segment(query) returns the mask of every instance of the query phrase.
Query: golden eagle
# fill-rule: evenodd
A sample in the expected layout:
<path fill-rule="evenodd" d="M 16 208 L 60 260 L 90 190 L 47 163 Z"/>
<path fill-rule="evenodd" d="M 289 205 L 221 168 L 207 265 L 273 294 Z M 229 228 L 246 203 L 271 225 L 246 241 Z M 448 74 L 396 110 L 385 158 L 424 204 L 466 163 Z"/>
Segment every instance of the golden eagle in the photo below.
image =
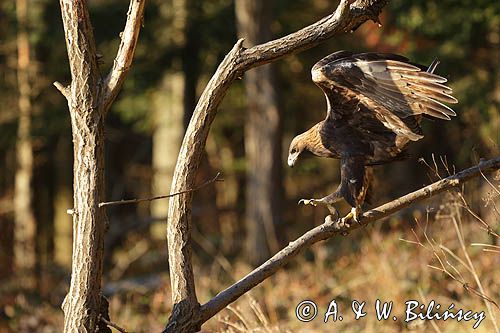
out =
<path fill-rule="evenodd" d="M 361 53 L 357 54 L 347 51 L 338 51 L 324 58 L 315 64 L 311 71 L 313 80 L 322 90 L 326 96 L 327 106 L 326 118 L 292 140 L 289 151 L 288 163 L 292 168 L 302 152 L 308 151 L 317 156 L 341 159 L 341 179 L 340 184 L 335 192 L 321 199 L 303 199 L 298 202 L 307 205 L 325 204 L 331 211 L 335 211 L 332 204 L 343 198 L 352 206 L 351 212 L 344 217 L 343 221 L 350 219 L 357 221 L 372 177 L 372 171 L 370 166 L 383 164 L 402 159 L 406 157 L 405 149 L 409 142 L 421 139 L 423 135 L 420 123 L 422 116 L 448 120 L 457 114 L 443 103 L 458 103 L 451 95 L 452 89 L 444 85 L 446 79 L 433 73 L 438 63 L 437 59 L 428 67 L 412 63 L 405 57 L 393 54 L 373 53 Z"/>

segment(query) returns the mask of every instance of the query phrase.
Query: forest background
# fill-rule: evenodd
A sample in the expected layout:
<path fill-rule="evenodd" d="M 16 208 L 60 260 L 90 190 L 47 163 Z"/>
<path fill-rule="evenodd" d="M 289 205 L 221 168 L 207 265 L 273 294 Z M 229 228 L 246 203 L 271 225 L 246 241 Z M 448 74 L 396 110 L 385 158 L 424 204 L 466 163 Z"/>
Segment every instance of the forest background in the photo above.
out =
<path fill-rule="evenodd" d="M 324 221 L 325 209 L 296 206 L 300 198 L 316 197 L 332 192 L 339 179 L 338 161 L 314 158 L 304 159 L 292 170 L 285 165 L 290 139 L 325 117 L 325 101 L 320 90 L 310 81 L 310 67 L 322 57 L 340 49 L 399 53 L 425 65 L 439 58 L 438 73 L 448 79 L 459 101 L 452 121 L 423 121 L 424 139 L 411 146 L 409 160 L 375 168 L 376 180 L 372 208 L 446 175 L 499 155 L 500 123 L 500 3 L 494 0 L 392 1 L 382 10 L 381 25 L 369 21 L 355 31 L 261 69 L 252 70 L 230 88 L 208 138 L 203 165 L 197 177 L 200 184 L 220 172 L 224 181 L 214 182 L 195 193 L 193 207 L 194 266 L 199 299 L 206 300 L 305 231 Z M 66 101 L 51 83 L 70 81 L 59 3 L 46 0 L 1 1 L 0 5 L 0 332 L 59 332 L 62 324 L 61 302 L 68 288 L 72 236 L 71 217 L 66 211 L 72 208 L 72 145 L 70 120 Z M 479 328 L 487 333 L 497 329 L 493 317 L 500 318 L 499 301 L 500 247 L 499 174 L 469 182 L 460 192 L 449 193 L 404 210 L 390 220 L 314 246 L 280 272 L 203 326 L 210 331 L 328 331 L 319 319 L 305 325 L 295 318 L 295 306 L 306 297 L 326 306 L 334 297 L 346 308 L 354 298 L 373 304 L 378 297 L 402 305 L 406 299 L 431 300 L 486 312 L 488 318 Z M 246 47 L 290 33 L 331 13 L 336 4 L 326 0 L 272 1 L 251 1 L 259 10 L 249 11 L 244 1 L 152 0 L 146 4 L 144 22 L 131 71 L 108 116 L 106 126 L 106 184 L 108 201 L 167 194 L 184 131 L 200 94 L 218 64 L 240 36 L 245 38 Z M 111 319 L 132 332 L 160 331 L 171 312 L 165 229 L 168 202 L 162 200 L 107 208 L 109 227 L 105 243 L 104 292 L 110 301 Z M 128 7 L 121 0 L 89 0 L 101 68 L 111 67 Z M 401 322 L 379 323 L 373 315 L 360 322 L 351 318 L 335 324 L 344 331 L 389 331 L 468 331 L 471 327 L 459 322 L 419 323 L 411 327 Z M 441 269 L 439 258 L 444 260 L 446 269 Z"/>

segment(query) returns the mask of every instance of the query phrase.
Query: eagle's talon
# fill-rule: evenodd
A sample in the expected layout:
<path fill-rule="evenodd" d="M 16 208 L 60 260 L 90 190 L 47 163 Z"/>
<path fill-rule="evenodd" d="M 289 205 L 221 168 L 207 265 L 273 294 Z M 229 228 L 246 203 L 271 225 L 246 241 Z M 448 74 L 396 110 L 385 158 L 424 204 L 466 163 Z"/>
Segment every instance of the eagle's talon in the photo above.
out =
<path fill-rule="evenodd" d="M 301 199 L 300 201 L 299 199 L 298 205 L 302 204 L 306 206 L 306 205 L 310 205 L 315 207 L 317 206 L 316 199 Z"/>
<path fill-rule="evenodd" d="M 345 218 L 345 217 L 341 219 L 342 226 L 349 226 L 351 225 L 350 220 L 351 222 L 351 218 Z"/>
<path fill-rule="evenodd" d="M 347 222 L 351 220 L 353 216 L 352 212 L 349 212 L 346 216 L 342 217 L 341 222 L 344 224 L 351 224 Z"/>
<path fill-rule="evenodd" d="M 362 225 L 358 217 L 356 216 L 357 217 L 353 217 L 354 222 L 356 222 L 359 226 L 363 226 Z"/>
<path fill-rule="evenodd" d="M 361 225 L 359 218 L 360 214 L 361 216 L 361 212 L 359 208 L 352 208 L 352 209 L 347 215 L 342 218 L 342 222 L 349 226 L 353 223 L 351 222 L 347 222 L 349 221 L 353 221 L 361 226 Z"/>

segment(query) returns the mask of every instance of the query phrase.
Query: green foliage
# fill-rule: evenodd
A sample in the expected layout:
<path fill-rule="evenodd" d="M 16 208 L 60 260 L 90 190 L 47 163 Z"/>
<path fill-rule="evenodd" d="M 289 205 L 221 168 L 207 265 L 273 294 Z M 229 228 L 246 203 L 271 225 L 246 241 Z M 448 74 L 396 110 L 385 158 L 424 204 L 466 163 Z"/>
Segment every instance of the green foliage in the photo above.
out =
<path fill-rule="evenodd" d="M 457 107 L 459 119 L 446 126 L 460 133 L 453 136 L 462 143 L 453 150 L 460 162 L 470 160 L 470 148 L 475 147 L 481 156 L 498 153 L 499 133 L 499 87 L 498 83 L 499 71 L 498 63 L 500 40 L 500 3 L 496 1 L 481 0 L 477 1 L 421 1 L 413 2 L 398 0 L 391 2 L 390 24 L 399 32 L 392 35 L 404 37 L 409 45 L 408 55 L 424 63 L 429 63 L 435 56 L 443 61 L 438 70 L 450 79 L 450 83 L 460 103 Z M 389 42 L 403 42 L 396 39 Z"/>

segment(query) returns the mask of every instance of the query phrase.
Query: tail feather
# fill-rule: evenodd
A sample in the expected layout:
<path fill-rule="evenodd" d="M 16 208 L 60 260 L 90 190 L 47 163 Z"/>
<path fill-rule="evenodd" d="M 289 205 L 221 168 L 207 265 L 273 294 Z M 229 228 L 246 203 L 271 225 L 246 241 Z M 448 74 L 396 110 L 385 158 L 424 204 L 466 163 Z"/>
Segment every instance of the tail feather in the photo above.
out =
<path fill-rule="evenodd" d="M 429 73 L 433 73 L 439 64 L 440 62 L 437 58 L 435 59 L 434 59 L 427 69 L 426 71 Z"/>

